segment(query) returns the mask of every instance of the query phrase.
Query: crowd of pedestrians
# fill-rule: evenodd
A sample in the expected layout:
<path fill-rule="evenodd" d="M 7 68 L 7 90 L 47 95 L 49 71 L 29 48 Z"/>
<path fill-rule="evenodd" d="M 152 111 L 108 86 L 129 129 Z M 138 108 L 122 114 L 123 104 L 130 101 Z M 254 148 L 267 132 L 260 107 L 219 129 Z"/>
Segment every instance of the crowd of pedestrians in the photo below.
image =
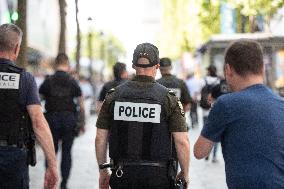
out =
<path fill-rule="evenodd" d="M 88 100 L 95 102 L 98 115 L 96 123 L 95 149 L 99 171 L 99 182 L 95 188 L 106 189 L 110 187 L 114 189 L 168 189 L 186 187 L 190 184 L 190 149 L 188 132 L 198 127 L 200 120 L 203 124 L 200 135 L 194 146 L 194 156 L 199 159 L 209 160 L 212 150 L 212 162 L 217 163 L 216 153 L 220 142 L 225 162 L 226 180 L 229 189 L 284 189 L 284 117 L 284 101 L 264 85 L 264 66 L 261 46 L 257 42 L 248 40 L 237 40 L 227 47 L 224 60 L 224 76 L 218 76 L 216 67 L 210 64 L 206 69 L 207 73 L 203 78 L 199 78 L 190 71 L 187 78 L 183 80 L 172 74 L 172 61 L 169 57 L 159 58 L 159 48 L 150 43 L 138 44 L 133 53 L 132 66 L 136 74 L 130 79 L 127 70 L 126 63 L 116 62 L 113 67 L 114 80 L 104 83 L 99 91 L 94 92 L 95 86 L 88 79 L 71 72 L 69 57 L 63 53 L 58 54 L 54 61 L 54 74 L 35 78 L 29 73 L 15 65 L 20 48 L 22 35 L 21 29 L 12 24 L 0 25 L 0 176 L 0 188 L 29 189 L 28 165 L 35 166 L 35 138 L 43 149 L 46 159 L 45 188 L 55 189 L 59 183 L 61 189 L 69 188 L 68 181 L 72 165 L 72 148 L 75 137 L 84 134 L 86 112 L 84 104 Z M 60 166 L 61 180 L 59 180 L 56 155 L 61 150 L 61 162 Z M 162 78 L 155 78 L 159 70 Z M 45 107 L 41 109 L 41 100 L 44 101 Z M 202 117 L 197 113 L 202 108 Z"/>

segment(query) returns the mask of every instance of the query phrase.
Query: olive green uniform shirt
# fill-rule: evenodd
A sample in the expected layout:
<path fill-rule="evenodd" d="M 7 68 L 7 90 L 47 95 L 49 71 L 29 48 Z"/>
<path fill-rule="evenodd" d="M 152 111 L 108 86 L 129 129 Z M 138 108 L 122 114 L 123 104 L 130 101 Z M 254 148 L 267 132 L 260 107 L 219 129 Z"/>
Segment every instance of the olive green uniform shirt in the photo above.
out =
<path fill-rule="evenodd" d="M 166 101 L 164 104 L 165 107 L 166 117 L 168 121 L 169 128 L 169 132 L 187 132 L 187 128 L 185 120 L 183 108 L 180 102 L 176 96 L 173 93 L 169 92 L 166 97 Z M 109 130 L 111 126 L 111 123 L 113 119 L 112 115 L 110 112 L 110 107 L 111 103 L 115 100 L 115 92 L 116 94 L 115 88 L 113 91 L 108 93 L 100 111 L 96 124 L 97 128 Z M 140 76 L 135 76 L 133 80 L 129 82 L 134 82 L 139 86 L 144 87 L 151 84 L 156 82 L 154 78 L 149 76 L 145 76 L 139 75 Z"/>
<path fill-rule="evenodd" d="M 181 103 L 185 105 L 185 104 L 192 103 L 193 100 L 192 99 L 190 95 L 190 93 L 187 87 L 185 82 L 183 80 L 179 79 L 175 76 L 171 74 L 166 74 L 161 77 L 163 78 L 158 79 L 157 82 L 163 85 L 168 88 L 169 86 L 164 85 L 162 81 L 165 80 L 172 82 L 177 79 L 179 83 L 179 88 L 181 92 L 180 97 L 180 99 Z"/>

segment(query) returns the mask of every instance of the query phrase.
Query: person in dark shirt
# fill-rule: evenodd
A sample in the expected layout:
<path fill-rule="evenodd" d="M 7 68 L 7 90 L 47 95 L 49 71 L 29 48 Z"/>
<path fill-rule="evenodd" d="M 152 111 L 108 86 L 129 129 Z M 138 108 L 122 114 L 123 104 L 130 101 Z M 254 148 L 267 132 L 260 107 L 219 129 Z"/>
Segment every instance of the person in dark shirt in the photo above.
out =
<path fill-rule="evenodd" d="M 62 178 L 61 185 L 61 189 L 66 189 L 69 176 L 71 168 L 71 149 L 73 144 L 77 121 L 77 114 L 76 110 L 77 106 L 74 101 L 75 97 L 80 107 L 80 114 L 84 115 L 84 109 L 82 93 L 78 83 L 69 73 L 70 68 L 68 56 L 62 53 L 57 56 L 55 60 L 55 64 L 56 72 L 52 75 L 47 77 L 43 83 L 40 87 L 39 92 L 44 98 L 46 103 L 45 104 L 46 113 L 45 114 L 47 120 L 50 126 L 52 133 L 56 152 L 58 151 L 59 141 L 62 141 L 62 150 L 61 173 Z M 80 131 L 84 132 L 84 126 L 83 124 Z"/>
<path fill-rule="evenodd" d="M 26 136 L 23 136 L 23 130 L 32 129 L 35 134 L 36 138 L 43 150 L 48 163 L 48 166 L 45 173 L 44 183 L 44 187 L 55 189 L 57 186 L 58 178 L 57 163 L 51 133 L 47 123 L 42 112 L 37 87 L 34 77 L 29 73 L 18 67 L 14 64 L 19 54 L 22 37 L 23 34 L 20 28 L 13 24 L 4 24 L 0 26 L 0 74 L 1 78 L 0 83 L 0 124 L 1 130 L 0 135 L 0 188 L 5 188 L 25 189 L 29 188 L 28 161 L 29 156 L 26 139 Z M 10 131 L 14 128 L 20 128 L 21 132 L 11 133 Z M 32 126 L 25 124 L 28 120 L 30 118 Z M 9 129 L 7 138 L 6 132 L 7 124 Z M 10 75 L 8 80 L 5 76 Z M 11 141 L 12 137 L 16 140 Z M 14 78 L 10 79 L 12 75 Z"/>
<path fill-rule="evenodd" d="M 99 95 L 97 108 L 98 110 L 99 111 L 101 107 L 102 103 L 105 99 L 106 95 L 109 90 L 118 86 L 126 81 L 128 77 L 128 74 L 126 68 L 126 64 L 120 62 L 116 62 L 116 63 L 113 67 L 113 74 L 115 79 L 104 84 L 101 91 Z"/>
<path fill-rule="evenodd" d="M 219 97 L 210 110 L 209 116 L 194 147 L 194 154 L 197 160 L 208 156 L 213 146 L 214 142 L 221 142 L 223 155 L 225 162 L 226 180 L 229 189 L 277 189 L 284 188 L 284 101 L 264 85 L 264 77 L 263 73 L 264 69 L 263 56 L 262 50 L 260 44 L 256 42 L 248 40 L 238 40 L 231 44 L 226 50 L 224 67 L 226 80 L 232 92 Z"/>
<path fill-rule="evenodd" d="M 192 102 L 192 99 L 189 92 L 187 87 L 184 81 L 180 79 L 179 79 L 174 75 L 171 74 L 172 66 L 171 60 L 170 59 L 165 57 L 160 59 L 160 71 L 162 75 L 162 78 L 158 79 L 157 82 L 166 87 L 172 90 L 180 100 L 183 106 L 185 112 L 189 111 L 191 102 Z"/>

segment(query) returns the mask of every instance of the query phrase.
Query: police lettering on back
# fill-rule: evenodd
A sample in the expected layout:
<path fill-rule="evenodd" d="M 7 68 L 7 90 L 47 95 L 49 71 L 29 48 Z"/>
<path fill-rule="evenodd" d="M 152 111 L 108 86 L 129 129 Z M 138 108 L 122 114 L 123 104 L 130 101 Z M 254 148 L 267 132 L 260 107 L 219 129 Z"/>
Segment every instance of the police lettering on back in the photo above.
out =
<path fill-rule="evenodd" d="M 160 121 L 161 105 L 157 104 L 138 103 L 126 102 L 117 102 L 116 100 L 114 110 L 114 120 L 132 121 L 143 122 L 160 123 Z"/>
<path fill-rule="evenodd" d="M 15 73 L 10 73 L 0 72 L 0 89 L 18 89 L 19 87 L 19 81 L 20 75 Z"/>

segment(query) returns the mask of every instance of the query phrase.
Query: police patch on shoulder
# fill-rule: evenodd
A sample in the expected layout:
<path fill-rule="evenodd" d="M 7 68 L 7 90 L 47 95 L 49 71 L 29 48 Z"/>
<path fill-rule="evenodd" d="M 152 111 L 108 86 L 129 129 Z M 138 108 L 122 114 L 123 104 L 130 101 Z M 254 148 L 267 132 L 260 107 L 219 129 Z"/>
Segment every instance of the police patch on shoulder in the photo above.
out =
<path fill-rule="evenodd" d="M 113 93 L 115 90 L 115 88 L 111 88 L 107 93 Z"/>
<path fill-rule="evenodd" d="M 185 114 L 182 103 L 179 101 L 178 100 L 178 104 L 182 115 L 184 116 Z"/>

